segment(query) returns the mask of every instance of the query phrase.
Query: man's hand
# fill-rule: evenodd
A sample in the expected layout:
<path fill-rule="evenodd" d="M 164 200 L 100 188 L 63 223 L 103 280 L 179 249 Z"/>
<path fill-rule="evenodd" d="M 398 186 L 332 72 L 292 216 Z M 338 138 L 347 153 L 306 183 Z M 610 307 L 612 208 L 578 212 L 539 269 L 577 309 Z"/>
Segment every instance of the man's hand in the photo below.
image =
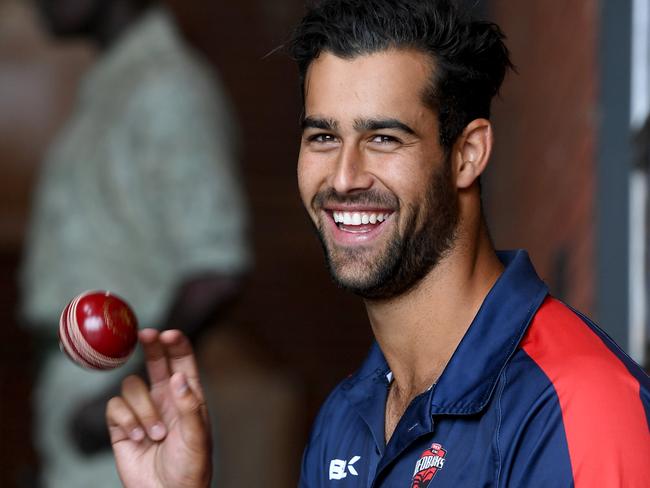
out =
<path fill-rule="evenodd" d="M 146 364 L 151 386 L 147 386 L 143 380 L 136 376 L 129 376 L 123 382 L 121 396 L 112 398 L 108 404 L 106 414 L 110 436 L 119 475 L 126 488 L 170 487 L 177 488 L 204 488 L 210 485 L 211 469 L 211 443 L 208 417 L 195 359 L 188 339 L 178 330 L 159 331 L 152 329 L 140 330 L 139 339 L 145 353 Z"/>
<path fill-rule="evenodd" d="M 207 271 L 182 282 L 179 286 L 163 328 L 175 328 L 177 324 L 182 324 L 182 332 L 195 345 L 199 339 L 201 334 L 215 324 L 215 320 L 218 315 L 237 294 L 241 287 L 241 278 L 234 275 L 225 275 Z M 111 448 L 104 417 L 107 401 L 120 393 L 120 382 L 117 381 L 104 390 L 85 401 L 74 409 L 68 420 L 70 436 L 81 453 L 89 456 Z M 146 374 L 144 362 L 137 365 L 135 374 L 142 375 Z"/>

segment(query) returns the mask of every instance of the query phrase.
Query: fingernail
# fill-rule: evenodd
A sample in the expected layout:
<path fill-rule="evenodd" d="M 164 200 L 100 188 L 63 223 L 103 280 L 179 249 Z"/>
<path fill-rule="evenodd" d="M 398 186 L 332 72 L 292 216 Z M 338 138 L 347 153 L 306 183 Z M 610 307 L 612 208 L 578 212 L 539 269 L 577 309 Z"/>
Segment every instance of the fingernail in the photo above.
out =
<path fill-rule="evenodd" d="M 165 436 L 166 432 L 165 426 L 161 423 L 160 422 L 153 425 L 150 430 L 151 437 L 156 440 L 162 439 Z"/>
<path fill-rule="evenodd" d="M 129 437 L 134 441 L 138 442 L 144 439 L 145 435 L 145 433 L 143 429 L 139 427 L 137 427 L 130 431 Z"/>

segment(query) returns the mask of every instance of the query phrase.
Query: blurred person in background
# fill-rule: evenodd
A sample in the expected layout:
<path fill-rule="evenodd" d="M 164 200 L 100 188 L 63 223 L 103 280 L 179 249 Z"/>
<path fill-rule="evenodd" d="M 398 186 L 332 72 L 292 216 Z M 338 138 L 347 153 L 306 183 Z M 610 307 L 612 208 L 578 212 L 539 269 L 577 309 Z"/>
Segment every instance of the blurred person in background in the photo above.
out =
<path fill-rule="evenodd" d="M 182 328 L 193 340 L 214 321 L 222 307 L 236 295 L 250 260 L 245 232 L 247 219 L 236 167 L 236 129 L 229 106 L 216 77 L 179 37 L 169 12 L 149 0 L 37 0 L 37 5 L 48 30 L 58 38 L 85 38 L 97 46 L 98 61 L 83 80 L 74 113 L 49 150 L 36 192 L 21 274 L 21 316 L 37 340 L 40 364 L 34 399 L 36 446 L 43 460 L 42 484 L 48 487 L 119 487 L 104 421 L 105 400 L 116 394 L 125 371 L 101 373 L 85 371 L 71 363 L 59 350 L 57 336 L 59 313 L 69 300 L 86 289 L 107 289 L 127 299 L 133 305 L 142 326 Z M 140 359 L 132 360 L 127 367 L 131 372 L 140 368 Z"/>

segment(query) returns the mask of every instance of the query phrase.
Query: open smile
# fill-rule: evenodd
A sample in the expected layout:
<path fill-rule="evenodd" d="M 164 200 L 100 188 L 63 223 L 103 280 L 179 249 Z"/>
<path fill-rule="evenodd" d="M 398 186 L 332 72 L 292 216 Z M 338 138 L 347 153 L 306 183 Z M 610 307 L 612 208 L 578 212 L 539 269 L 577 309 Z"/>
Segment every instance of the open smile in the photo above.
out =
<path fill-rule="evenodd" d="M 382 233 L 385 226 L 393 214 L 393 210 L 354 210 L 330 209 L 326 211 L 330 225 L 332 235 L 334 239 L 338 244 L 350 246 L 351 245 L 368 244 Z"/>
<path fill-rule="evenodd" d="M 382 213 L 353 212 L 333 211 L 332 215 L 334 222 L 338 224 L 340 229 L 342 226 L 349 227 L 366 227 L 369 225 L 375 225 L 380 224 L 390 217 L 391 213 L 392 212 Z"/>

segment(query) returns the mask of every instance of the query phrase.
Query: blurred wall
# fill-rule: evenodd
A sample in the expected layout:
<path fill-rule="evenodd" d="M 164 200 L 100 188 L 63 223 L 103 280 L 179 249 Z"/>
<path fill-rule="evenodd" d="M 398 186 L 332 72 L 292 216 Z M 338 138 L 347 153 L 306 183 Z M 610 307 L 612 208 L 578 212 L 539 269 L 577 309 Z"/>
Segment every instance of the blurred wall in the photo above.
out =
<path fill-rule="evenodd" d="M 52 45 L 41 31 L 27 2 L 18 0 L 0 0 L 0 175 L 0 300 L 0 320 L 3 330 L 3 339 L 0 343 L 0 487 L 31 486 L 38 461 L 30 443 L 31 431 L 31 418 L 29 398 L 33 368 L 27 334 L 18 328 L 14 308 L 18 298 L 15 280 L 30 204 L 31 193 L 43 154 L 54 133 L 68 114 L 79 78 L 93 57 L 92 50 L 83 44 Z"/>
<path fill-rule="evenodd" d="M 489 3 L 490 17 L 504 29 L 517 73 L 508 75 L 502 91 L 502 100 L 495 103 L 494 115 L 496 138 L 495 153 L 485 179 L 484 192 L 490 227 L 498 248 L 522 247 L 528 249 L 540 275 L 550 286 L 553 293 L 589 315 L 595 311 L 595 215 L 596 139 L 598 127 L 598 81 L 597 46 L 599 5 L 596 0 L 558 1 L 531 0 L 524 2 L 493 0 Z"/>
<path fill-rule="evenodd" d="M 0 152 L 3 177 L 0 181 L 2 204 L 0 208 L 0 245 L 4 249 L 16 249 L 20 247 L 27 219 L 32 185 L 43 153 L 56 130 L 67 116 L 74 97 L 77 81 L 92 59 L 92 49 L 81 43 L 53 45 L 41 30 L 27 2 L 18 0 L 0 0 Z"/>

